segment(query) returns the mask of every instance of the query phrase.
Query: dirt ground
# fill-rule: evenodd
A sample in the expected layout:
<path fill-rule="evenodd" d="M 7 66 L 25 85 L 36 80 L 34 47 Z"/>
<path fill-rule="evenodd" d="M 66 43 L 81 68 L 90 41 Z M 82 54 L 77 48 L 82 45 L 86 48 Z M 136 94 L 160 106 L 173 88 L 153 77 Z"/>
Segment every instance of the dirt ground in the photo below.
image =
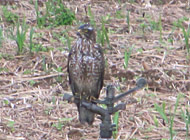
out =
<path fill-rule="evenodd" d="M 133 101 L 126 109 L 120 112 L 118 133 L 116 139 L 121 140 L 165 140 L 170 138 L 170 132 L 171 122 L 166 122 L 160 114 L 155 108 L 155 104 L 166 107 L 164 111 L 170 121 L 172 115 L 174 119 L 173 125 L 174 135 L 173 139 L 178 140 L 190 139 L 187 127 L 190 122 L 185 122 L 182 116 L 183 112 L 188 113 L 189 108 L 188 103 L 190 95 L 190 63 L 184 36 L 182 29 L 175 26 L 178 21 L 183 18 L 190 18 L 190 12 L 187 1 L 183 0 L 160 0 L 150 1 L 114 0 L 70 0 L 63 3 L 74 12 L 78 21 L 83 22 L 86 16 L 84 7 L 90 7 L 97 25 L 97 30 L 101 28 L 101 17 L 106 18 L 107 22 L 105 24 L 109 37 L 111 50 L 106 43 L 103 47 L 106 60 L 105 82 L 104 87 L 101 93 L 101 100 L 105 95 L 105 87 L 109 84 L 115 85 L 117 94 L 124 92 L 135 86 L 136 80 L 140 77 L 146 77 L 148 84 L 144 89 L 140 90 L 134 95 L 127 96 L 122 101 L 127 103 Z M 93 126 L 83 126 L 79 124 L 77 110 L 75 105 L 62 100 L 63 93 L 71 93 L 68 82 L 67 71 L 67 63 L 68 47 L 66 42 L 63 42 L 56 36 L 63 37 L 62 31 L 68 30 L 68 34 L 71 39 L 71 44 L 75 43 L 78 23 L 74 22 L 72 26 L 61 26 L 53 28 L 38 28 L 36 24 L 36 16 L 34 2 L 28 0 L 18 1 L 10 0 L 11 4 L 1 0 L 1 5 L 6 4 L 9 10 L 18 15 L 21 19 L 25 17 L 26 22 L 29 27 L 33 27 L 36 34 L 34 41 L 44 46 L 49 51 L 41 51 L 32 55 L 26 50 L 22 55 L 17 55 L 17 43 L 9 37 L 7 30 L 13 25 L 5 21 L 2 10 L 0 10 L 1 19 L 0 26 L 3 32 L 3 40 L 0 49 L 0 140 L 97 140 L 99 136 L 99 128 L 100 120 L 96 118 Z M 129 51 L 132 47 L 132 51 L 127 68 L 124 68 L 124 57 L 125 51 Z M 176 113 L 174 109 L 178 94 L 184 95 L 179 102 Z M 190 23 L 190 20 L 184 20 L 182 24 L 186 31 Z M 45 0 L 40 0 L 40 10 L 43 11 Z M 30 30 L 28 30 L 25 43 L 28 47 Z M 129 27 L 126 16 L 129 12 L 130 25 Z M 56 69 L 62 68 L 61 73 Z"/>

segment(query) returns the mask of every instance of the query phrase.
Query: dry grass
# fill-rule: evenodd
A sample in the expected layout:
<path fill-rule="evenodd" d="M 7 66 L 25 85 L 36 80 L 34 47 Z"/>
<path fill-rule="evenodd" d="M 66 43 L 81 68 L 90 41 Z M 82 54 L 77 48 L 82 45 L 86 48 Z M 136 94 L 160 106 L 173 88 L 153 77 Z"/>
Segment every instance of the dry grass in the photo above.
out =
<path fill-rule="evenodd" d="M 104 46 L 107 65 L 105 81 L 105 86 L 112 82 L 118 88 L 117 93 L 127 90 L 135 85 L 135 80 L 139 77 L 145 77 L 148 82 L 148 86 L 143 90 L 139 91 L 133 96 L 138 102 L 131 105 L 124 111 L 120 112 L 118 139 L 130 140 L 134 139 L 142 140 L 146 139 L 153 140 L 169 139 L 170 135 L 169 130 L 169 125 L 164 122 L 163 119 L 155 109 L 154 104 L 156 103 L 160 105 L 164 102 L 166 103 L 166 113 L 169 117 L 170 111 L 173 113 L 177 95 L 182 92 L 184 96 L 180 101 L 174 120 L 174 125 L 173 129 L 176 131 L 175 140 L 184 140 L 186 134 L 185 123 L 181 116 L 181 110 L 188 108 L 187 104 L 190 94 L 190 66 L 186 51 L 182 32 L 180 29 L 172 30 L 173 26 L 172 23 L 185 16 L 190 18 L 189 12 L 183 0 L 169 5 L 169 0 L 162 5 L 158 5 L 159 1 L 152 5 L 152 7 L 146 8 L 142 3 L 130 3 L 126 1 L 119 4 L 118 1 L 102 1 L 94 0 L 92 1 L 69 1 L 64 3 L 75 12 L 77 19 L 83 21 L 85 16 L 84 6 L 91 6 L 91 9 L 95 16 L 97 27 L 100 28 L 101 22 L 101 17 L 110 14 L 110 18 L 106 24 L 106 27 L 109 31 L 110 44 L 114 48 L 111 50 Z M 69 34 L 73 44 L 76 37 L 75 33 L 78 26 L 75 22 L 74 26 L 58 27 L 51 29 L 44 28 L 42 29 L 37 28 L 36 24 L 34 4 L 29 3 L 29 1 L 21 1 L 13 2 L 16 8 L 7 5 L 11 11 L 17 14 L 22 18 L 26 17 L 27 24 L 31 27 L 35 27 L 35 33 L 41 33 L 42 36 L 34 38 L 34 41 L 41 44 L 46 47 L 51 49 L 47 52 L 41 52 L 31 55 L 28 50 L 22 55 L 16 56 L 16 43 L 8 38 L 6 30 L 12 25 L 6 22 L 3 17 L 0 24 L 3 29 L 4 39 L 2 46 L 0 49 L 0 54 L 5 56 L 0 59 L 0 86 L 0 140 L 46 140 L 79 139 L 83 140 L 90 139 L 88 140 L 97 139 L 99 135 L 99 126 L 100 120 L 96 119 L 95 123 L 91 126 L 80 126 L 77 116 L 77 111 L 75 105 L 62 101 L 62 96 L 64 92 L 70 92 L 67 76 L 66 68 L 68 51 L 67 44 L 55 38 L 54 33 L 60 35 L 60 32 L 69 29 Z M 162 25 L 162 43 L 160 40 L 160 31 L 153 30 L 148 26 L 143 32 L 140 24 L 145 23 L 149 25 L 150 21 L 159 21 L 160 14 Z M 128 70 L 124 69 L 124 51 L 131 46 L 135 45 L 129 61 Z M 126 20 L 127 11 L 130 11 L 130 30 L 128 27 Z M 116 18 L 116 11 L 121 11 L 125 18 Z M 27 33 L 26 46 L 29 44 L 29 29 Z M 63 71 L 59 73 L 55 69 L 62 66 Z M 169 37 L 173 39 L 173 45 L 168 41 Z M 158 126 L 155 125 L 154 116 L 158 121 Z M 58 82 L 58 76 L 62 76 L 62 81 Z M 105 88 L 102 91 L 102 97 L 105 96 Z M 185 22 L 183 26 L 187 27 L 189 23 Z M 59 130 L 58 124 L 62 124 L 62 128 Z M 41 5 L 45 2 L 41 0 Z M 0 11 L 1 16 L 3 11 Z"/>

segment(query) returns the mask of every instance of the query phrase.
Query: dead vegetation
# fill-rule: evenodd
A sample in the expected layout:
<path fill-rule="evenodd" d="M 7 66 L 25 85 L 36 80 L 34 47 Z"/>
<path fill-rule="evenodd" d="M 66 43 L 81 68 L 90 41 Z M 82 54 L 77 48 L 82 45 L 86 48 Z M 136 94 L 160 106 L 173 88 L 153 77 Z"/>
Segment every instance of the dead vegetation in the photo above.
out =
<path fill-rule="evenodd" d="M 112 0 L 106 1 L 102 0 L 84 1 L 71 0 L 63 3 L 69 8 L 74 11 L 78 22 L 74 22 L 72 26 L 60 26 L 52 28 L 38 28 L 36 24 L 35 2 L 31 0 L 23 1 L 5 0 L 0 4 L 7 5 L 7 9 L 18 15 L 22 20 L 24 17 L 29 28 L 26 34 L 25 47 L 29 45 L 30 28 L 34 26 L 34 43 L 42 45 L 47 51 L 39 51 L 31 55 L 27 47 L 21 55 L 17 55 L 17 45 L 15 41 L 9 38 L 7 31 L 13 24 L 6 21 L 2 11 L 0 11 L 1 19 L 0 26 L 3 32 L 3 41 L 0 50 L 0 135 L 0 139 L 5 140 L 57 140 L 76 139 L 87 140 L 98 139 L 99 133 L 99 126 L 100 120 L 96 119 L 95 123 L 91 126 L 80 126 L 77 116 L 77 111 L 75 105 L 62 101 L 63 92 L 70 92 L 66 70 L 67 64 L 68 46 L 67 41 L 61 41 L 66 37 L 63 31 L 67 30 L 68 35 L 72 44 L 76 38 L 76 30 L 80 22 L 85 20 L 86 16 L 84 6 L 90 6 L 97 26 L 97 30 L 101 28 L 101 16 L 106 18 L 105 26 L 108 32 L 111 48 L 110 50 L 105 43 L 104 47 L 107 66 L 105 80 L 105 86 L 111 83 L 115 85 L 117 93 L 123 92 L 134 86 L 135 82 L 138 77 L 145 77 L 149 83 L 144 90 L 139 91 L 132 97 L 126 97 L 126 101 L 135 99 L 136 102 L 120 113 L 119 124 L 119 129 L 117 139 L 130 140 L 142 140 L 146 139 L 151 140 L 162 140 L 171 138 L 169 130 L 170 123 L 166 123 L 163 118 L 155 108 L 155 103 L 161 106 L 165 103 L 165 109 L 168 119 L 175 114 L 173 127 L 175 140 L 179 140 L 190 139 L 186 134 L 190 135 L 187 130 L 186 123 L 182 117 L 182 111 L 188 111 L 188 105 L 190 90 L 190 67 L 188 53 L 186 48 L 184 35 L 181 29 L 174 26 L 177 21 L 183 17 L 190 18 L 190 13 L 186 1 L 178 0 L 174 1 L 168 0 L 161 3 L 157 0 L 147 4 L 140 1 L 133 2 L 129 0 L 114 1 Z M 133 46 L 132 52 L 128 64 L 128 69 L 124 68 L 124 54 Z M 176 113 L 173 112 L 179 92 L 183 94 L 178 106 Z M 45 0 L 39 1 L 40 10 L 43 11 Z M 182 24 L 187 30 L 189 24 L 189 20 L 184 20 Z M 126 16 L 129 11 L 130 27 L 126 20 Z M 105 88 L 102 91 L 102 97 L 105 97 Z"/>

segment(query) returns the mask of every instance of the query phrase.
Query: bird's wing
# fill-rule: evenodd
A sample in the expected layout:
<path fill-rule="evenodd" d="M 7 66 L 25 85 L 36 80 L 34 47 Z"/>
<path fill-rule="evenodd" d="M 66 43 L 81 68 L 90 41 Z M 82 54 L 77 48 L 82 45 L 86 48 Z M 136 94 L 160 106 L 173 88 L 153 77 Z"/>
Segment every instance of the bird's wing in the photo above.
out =
<path fill-rule="evenodd" d="M 69 83 L 71 87 L 72 92 L 75 96 L 75 94 L 77 91 L 76 87 L 77 89 L 77 87 L 72 77 L 73 77 L 72 73 L 74 72 L 70 72 L 73 70 L 71 69 L 70 68 L 70 64 L 71 66 L 70 62 L 72 59 L 72 55 L 74 55 L 75 51 L 75 46 L 73 46 L 70 51 L 68 56 L 67 69 L 68 74 L 69 78 Z"/>
<path fill-rule="evenodd" d="M 100 90 L 102 89 L 104 82 L 103 83 L 104 79 L 104 75 L 105 63 L 104 57 L 103 50 L 99 44 L 96 44 L 96 48 L 97 48 L 100 54 L 100 69 L 99 73 L 100 73 L 98 85 L 98 92 L 100 95 Z M 98 94 L 96 98 L 99 98 L 99 96 Z"/>
<path fill-rule="evenodd" d="M 72 49 L 69 53 L 68 57 L 67 66 L 67 71 L 69 75 L 69 84 L 71 84 L 70 77 L 70 73 L 69 69 L 70 71 L 69 67 L 70 59 L 71 59 Z"/>

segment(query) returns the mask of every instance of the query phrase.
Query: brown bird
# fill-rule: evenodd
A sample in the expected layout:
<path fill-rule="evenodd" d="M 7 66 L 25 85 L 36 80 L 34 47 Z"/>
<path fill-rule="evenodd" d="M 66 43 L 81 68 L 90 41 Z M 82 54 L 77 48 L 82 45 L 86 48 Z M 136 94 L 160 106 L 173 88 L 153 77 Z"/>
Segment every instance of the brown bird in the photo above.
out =
<path fill-rule="evenodd" d="M 79 29 L 77 34 L 78 38 L 75 44 L 71 49 L 68 58 L 68 66 L 69 82 L 73 95 L 79 99 L 79 103 L 76 103 L 78 109 L 80 122 L 83 124 L 86 122 L 90 125 L 93 123 L 95 114 L 81 105 L 81 102 L 84 101 L 91 102 L 92 99 L 98 99 L 99 97 L 100 92 L 103 86 L 104 73 L 104 69 L 105 65 L 103 52 L 101 47 L 99 46 L 101 45 L 96 44 L 96 37 L 94 29 L 88 24 L 84 24 L 77 29 Z"/>

